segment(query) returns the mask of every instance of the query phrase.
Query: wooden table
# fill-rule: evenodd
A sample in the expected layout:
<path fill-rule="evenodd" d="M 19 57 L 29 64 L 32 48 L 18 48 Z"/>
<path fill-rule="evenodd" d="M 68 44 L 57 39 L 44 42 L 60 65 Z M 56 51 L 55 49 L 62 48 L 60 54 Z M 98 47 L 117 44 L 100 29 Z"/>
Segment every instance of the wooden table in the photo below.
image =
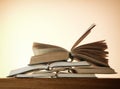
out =
<path fill-rule="evenodd" d="M 53 79 L 49 78 L 4 78 L 0 79 L 0 89 L 120 89 L 120 79 L 106 79 L 108 78 L 104 79 L 88 78 L 51 78 Z"/>

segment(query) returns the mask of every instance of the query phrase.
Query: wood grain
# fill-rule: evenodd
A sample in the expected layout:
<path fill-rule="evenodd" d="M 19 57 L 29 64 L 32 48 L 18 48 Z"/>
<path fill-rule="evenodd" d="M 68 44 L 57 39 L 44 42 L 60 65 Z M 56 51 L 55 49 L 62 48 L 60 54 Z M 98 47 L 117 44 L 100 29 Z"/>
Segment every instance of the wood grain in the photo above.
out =
<path fill-rule="evenodd" d="M 46 78 L 16 78 L 18 79 L 14 78 L 2 78 L 4 79 L 0 79 L 0 89 L 120 89 L 120 79 L 103 79 L 87 78 L 52 78 L 54 79 Z"/>

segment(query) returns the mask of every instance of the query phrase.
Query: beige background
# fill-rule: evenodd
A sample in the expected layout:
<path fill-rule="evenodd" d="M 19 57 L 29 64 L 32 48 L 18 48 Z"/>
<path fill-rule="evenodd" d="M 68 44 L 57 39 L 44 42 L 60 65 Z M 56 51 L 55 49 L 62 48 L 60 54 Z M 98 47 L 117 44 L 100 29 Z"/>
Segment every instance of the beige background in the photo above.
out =
<path fill-rule="evenodd" d="M 92 23 L 96 23 L 97 26 L 95 27 L 91 33 L 81 44 L 105 39 L 108 44 L 109 50 L 108 48 L 109 54 L 109 63 L 111 67 L 115 69 L 118 74 L 112 75 L 97 75 L 100 77 L 120 77 L 120 44 L 119 36 L 120 34 L 120 0 L 0 0 L 0 77 L 5 77 L 9 74 L 10 70 L 27 66 L 30 60 L 30 57 L 33 55 L 32 50 L 32 43 L 34 42 L 38 42 L 51 44 L 60 46 L 65 48 L 69 50 L 77 39 L 81 36 Z"/>

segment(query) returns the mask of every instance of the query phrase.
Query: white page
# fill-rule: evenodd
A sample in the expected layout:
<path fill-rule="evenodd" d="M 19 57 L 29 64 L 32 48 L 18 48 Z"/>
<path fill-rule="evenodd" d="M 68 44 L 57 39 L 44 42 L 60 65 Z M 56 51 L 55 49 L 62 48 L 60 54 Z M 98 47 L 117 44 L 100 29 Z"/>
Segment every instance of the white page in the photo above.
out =
<path fill-rule="evenodd" d="M 89 66 L 90 64 L 86 61 L 82 61 L 80 62 L 55 62 L 50 64 L 49 66 L 50 68 L 57 67 L 67 67 L 80 66 L 87 66 L 85 65 Z"/>
<path fill-rule="evenodd" d="M 22 73 L 33 70 L 42 69 L 47 69 L 48 67 L 48 65 L 46 64 L 41 64 L 37 65 L 29 66 L 21 68 L 14 70 L 11 71 L 9 75 L 10 76 L 11 76 Z"/>

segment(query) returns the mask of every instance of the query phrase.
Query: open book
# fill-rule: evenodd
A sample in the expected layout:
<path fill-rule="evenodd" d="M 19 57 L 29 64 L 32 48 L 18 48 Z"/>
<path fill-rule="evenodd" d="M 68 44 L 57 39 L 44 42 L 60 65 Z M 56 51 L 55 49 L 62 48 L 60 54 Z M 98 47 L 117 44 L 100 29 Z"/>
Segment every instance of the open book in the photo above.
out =
<path fill-rule="evenodd" d="M 108 59 L 106 59 L 106 57 L 108 53 L 109 52 L 105 51 L 107 49 L 107 45 L 106 44 L 104 41 L 104 40 L 99 41 L 95 42 L 82 45 L 78 46 L 78 45 L 91 31 L 93 27 L 94 29 L 95 25 L 96 24 L 92 24 L 88 29 L 75 43 L 72 47 L 70 52 L 63 48 L 58 46 L 46 44 L 39 43 L 35 43 L 33 44 L 33 48 L 34 56 L 31 57 L 30 64 L 28 65 L 32 65 L 42 63 L 48 63 L 56 61 L 64 61 L 62 60 L 66 61 L 69 58 L 73 59 L 76 58 L 81 61 L 82 60 L 87 61 L 96 65 L 106 67 L 110 66 L 108 64 Z"/>
<path fill-rule="evenodd" d="M 104 40 L 99 41 L 85 44 L 79 46 L 79 44 L 91 31 L 95 26 L 95 23 L 88 28 L 88 29 L 75 43 L 72 47 L 70 52 L 67 50 L 61 47 L 53 45 L 38 43 L 34 43 L 32 48 L 33 48 L 34 57 L 33 55 L 28 66 L 14 70 L 11 71 L 8 77 L 25 77 L 30 78 L 28 77 L 39 78 L 53 78 L 70 77 L 84 77 L 88 78 L 93 77 L 91 78 L 96 78 L 95 74 L 113 74 L 117 73 L 108 65 L 108 59 L 106 59 L 108 52 L 106 51 L 107 47 L 107 46 Z"/>
<path fill-rule="evenodd" d="M 55 69 L 54 68 L 60 68 L 60 69 L 56 69 L 56 72 L 57 70 L 61 70 L 61 66 L 63 69 L 70 68 L 70 67 L 78 67 L 78 66 L 90 66 L 90 64 L 87 62 L 86 61 L 82 61 L 82 62 L 54 62 L 49 64 L 39 64 L 40 65 L 26 66 L 27 67 L 19 68 L 19 69 L 15 69 L 15 70 L 13 70 L 10 72 L 9 76 L 14 76 L 18 74 L 23 74 L 23 73 L 31 72 L 31 71 L 36 71 L 36 70 L 53 70 L 52 72 L 54 71 L 55 72 Z M 54 69 L 54 70 L 53 69 Z"/>

